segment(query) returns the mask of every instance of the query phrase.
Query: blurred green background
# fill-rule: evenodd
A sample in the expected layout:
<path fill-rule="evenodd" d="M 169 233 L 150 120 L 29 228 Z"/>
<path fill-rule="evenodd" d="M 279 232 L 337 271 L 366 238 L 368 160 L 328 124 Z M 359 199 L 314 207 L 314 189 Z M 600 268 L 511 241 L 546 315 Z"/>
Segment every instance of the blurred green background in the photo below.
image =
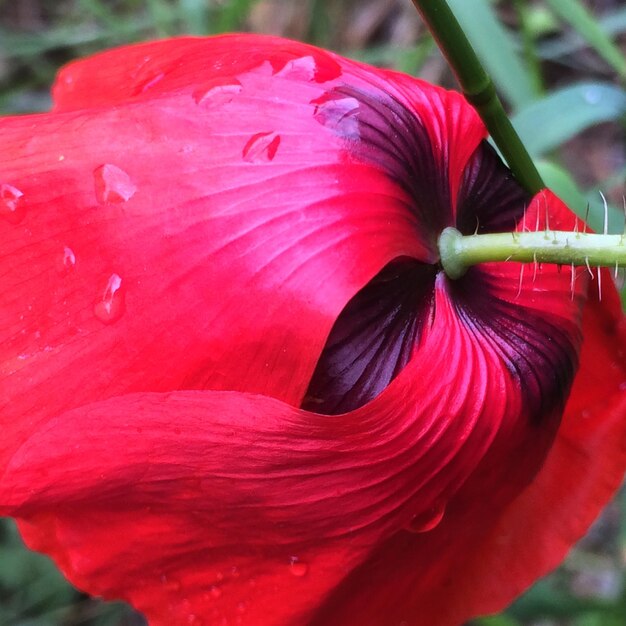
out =
<path fill-rule="evenodd" d="M 624 0 L 449 0 L 495 82 L 517 128 L 539 166 L 545 181 L 584 218 L 588 207 L 592 227 L 602 229 L 604 210 L 601 190 L 608 202 L 610 232 L 622 232 L 626 173 L 626 8 Z M 409 0 L 0 0 L 0 111 L 2 115 L 45 110 L 49 105 L 49 87 L 58 68 L 69 60 L 116 45 L 183 34 L 211 34 L 228 31 L 250 31 L 276 34 L 310 42 L 376 65 L 394 68 L 445 86 L 455 86 L 451 74 Z M 622 492 L 558 571 L 539 583 L 502 615 L 476 620 L 472 626 L 626 626 L 626 492 Z M 93 600 L 70 588 L 48 560 L 24 549 L 12 524 L 0 521 L 0 626 L 142 626 L 143 619 L 122 604 Z M 618 276 L 618 285 L 623 288 L 624 276 Z"/>

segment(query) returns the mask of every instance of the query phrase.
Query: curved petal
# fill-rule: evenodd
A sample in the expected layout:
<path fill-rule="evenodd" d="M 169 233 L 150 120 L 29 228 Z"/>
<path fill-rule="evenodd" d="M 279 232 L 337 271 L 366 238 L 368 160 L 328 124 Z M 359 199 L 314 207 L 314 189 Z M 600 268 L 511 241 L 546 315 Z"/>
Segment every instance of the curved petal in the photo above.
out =
<path fill-rule="evenodd" d="M 72 581 L 92 593 L 129 599 L 156 624 L 183 625 L 193 616 L 201 622 L 240 615 L 243 624 L 305 624 L 338 584 L 349 584 L 360 571 L 375 571 L 387 558 L 378 548 L 446 523 L 446 507 L 474 470 L 488 457 L 490 466 L 533 443 L 503 489 L 509 498 L 535 473 L 554 434 L 550 424 L 528 430 L 519 389 L 492 346 L 482 340 L 458 318 L 442 274 L 437 280 L 434 318 L 421 340 L 421 359 L 413 359 L 391 385 L 372 402 L 341 417 L 309 413 L 270 398 L 230 392 L 198 391 L 122 396 L 69 411 L 42 424 L 13 455 L 0 481 L 0 513 L 23 519 L 22 531 L 30 546 L 52 554 Z M 342 595 L 342 602 L 362 602 L 363 588 Z M 433 573 L 419 570 L 425 581 L 439 575 L 435 566 Z M 388 592 L 385 588 L 374 594 L 373 603 Z M 274 601 L 283 592 L 290 602 Z"/>
<path fill-rule="evenodd" d="M 388 72 L 375 70 L 295 42 L 243 36 L 156 43 L 107 53 L 68 67 L 58 80 L 56 114 L 2 119 L 3 150 L 0 159 L 3 189 L 0 224 L 0 273 L 6 295 L 0 308 L 0 410 L 8 430 L 0 448 L 14 446 L 46 415 L 121 393 L 196 388 L 229 389 L 263 393 L 299 405 L 332 324 L 351 297 L 393 259 L 404 256 L 424 260 L 433 256 L 431 236 L 426 239 L 407 203 L 406 193 L 384 170 L 361 158 L 361 143 L 348 138 L 327 120 L 341 120 L 333 107 L 320 113 L 319 99 L 343 83 L 383 99 L 390 88 L 408 110 L 442 109 L 427 130 L 445 146 L 457 123 L 469 135 L 460 149 L 468 158 L 485 131 L 474 113 L 458 96 Z M 144 64 L 129 79 L 141 56 Z"/>
<path fill-rule="evenodd" d="M 547 266 L 531 277 L 514 264 L 489 264 L 453 284 L 434 268 L 426 272 L 433 295 L 421 319 L 413 353 L 399 340 L 403 370 L 389 372 L 390 383 L 373 401 L 364 385 L 363 406 L 337 417 L 297 410 L 333 326 L 373 283 L 369 281 L 405 258 L 420 269 L 436 262 L 437 230 L 456 219 L 468 229 L 486 196 L 505 202 L 507 217 L 518 215 L 522 199 L 507 186 L 491 188 L 500 167 L 478 146 L 485 130 L 460 97 L 389 72 L 378 71 L 290 41 L 238 36 L 151 44 L 109 53 L 68 68 L 58 82 L 56 114 L 1 121 L 7 156 L 0 159 L 0 271 L 7 294 L 0 310 L 0 389 L 4 440 L 0 447 L 0 513 L 20 517 L 23 534 L 33 547 L 52 554 L 73 582 L 93 593 L 129 599 L 158 625 L 215 623 L 234 616 L 241 624 L 385 624 L 452 625 L 474 613 L 494 609 L 561 557 L 566 545 L 582 531 L 615 483 L 605 472 L 624 469 L 624 369 L 619 315 L 607 305 L 588 306 L 583 361 L 562 427 L 558 421 L 571 384 L 581 340 L 578 323 L 588 279 Z M 521 520 L 534 529 L 546 555 L 520 560 L 499 595 L 486 591 L 521 547 Z M 571 216 L 550 193 L 534 199 L 527 214 L 555 225 Z M 576 504 L 584 511 L 574 522 L 559 513 L 557 529 L 542 531 L 537 522 L 551 496 L 561 498 L 567 515 Z M 571 459 L 583 457 L 579 496 L 567 492 Z M 600 391 L 583 396 L 581 378 L 593 368 Z M 107 95 L 94 95 L 93 67 L 102 72 Z M 391 326 L 402 326 L 405 312 L 395 311 Z M 582 405 L 597 413 L 597 420 L 586 421 Z M 601 462 L 589 467 L 594 452 L 604 454 Z M 494 573 L 484 572 L 483 551 Z"/>
<path fill-rule="evenodd" d="M 619 487 L 626 469 L 626 325 L 617 294 L 613 288 L 607 271 L 602 303 L 592 295 L 584 313 L 581 363 L 562 422 L 544 465 L 529 485 L 519 465 L 535 454 L 539 442 L 530 432 L 518 439 L 518 447 L 503 455 L 496 441 L 480 466 L 447 507 L 447 514 L 437 528 L 421 536 L 397 534 L 382 544 L 370 560 L 346 579 L 312 621 L 315 626 L 344 624 L 353 619 L 367 626 L 405 622 L 417 626 L 457 626 L 469 617 L 501 610 L 538 578 L 557 566 L 575 542 L 581 537 Z"/>

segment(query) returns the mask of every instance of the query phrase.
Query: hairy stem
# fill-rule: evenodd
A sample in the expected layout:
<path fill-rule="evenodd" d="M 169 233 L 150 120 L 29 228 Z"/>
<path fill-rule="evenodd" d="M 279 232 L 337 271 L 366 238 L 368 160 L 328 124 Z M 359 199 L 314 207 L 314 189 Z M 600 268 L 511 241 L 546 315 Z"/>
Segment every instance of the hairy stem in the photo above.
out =
<path fill-rule="evenodd" d="M 470 266 L 485 262 L 501 261 L 534 262 L 545 262 L 565 265 L 622 267 L 626 266 L 626 234 L 618 235 L 598 234 L 562 231 L 514 232 L 464 236 L 454 227 L 445 228 L 439 239 L 440 260 L 446 274 L 453 279 L 461 277 Z"/>

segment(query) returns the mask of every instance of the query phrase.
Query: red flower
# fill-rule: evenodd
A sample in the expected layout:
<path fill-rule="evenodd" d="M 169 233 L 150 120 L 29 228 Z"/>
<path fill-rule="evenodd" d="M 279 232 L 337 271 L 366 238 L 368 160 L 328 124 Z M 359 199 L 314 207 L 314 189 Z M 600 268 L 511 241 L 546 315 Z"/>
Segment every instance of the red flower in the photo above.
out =
<path fill-rule="evenodd" d="M 619 484 L 626 464 L 625 327 L 615 292 L 605 279 L 602 304 L 587 294 L 587 278 L 548 266 L 524 274 L 515 263 L 486 264 L 451 282 L 439 271 L 436 240 L 443 227 L 454 224 L 464 232 L 509 230 L 523 219 L 571 229 L 575 219 L 549 191 L 530 201 L 484 141 L 485 128 L 461 96 L 391 72 L 373 69 L 302 44 L 250 35 L 160 42 L 116 50 L 71 65 L 58 76 L 53 113 L 1 120 L 0 184 L 1 370 L 0 514 L 15 516 L 30 547 L 50 554 L 73 583 L 93 594 L 130 600 L 156 626 L 231 624 L 269 625 L 454 625 L 475 614 L 497 610 L 560 561 Z"/>

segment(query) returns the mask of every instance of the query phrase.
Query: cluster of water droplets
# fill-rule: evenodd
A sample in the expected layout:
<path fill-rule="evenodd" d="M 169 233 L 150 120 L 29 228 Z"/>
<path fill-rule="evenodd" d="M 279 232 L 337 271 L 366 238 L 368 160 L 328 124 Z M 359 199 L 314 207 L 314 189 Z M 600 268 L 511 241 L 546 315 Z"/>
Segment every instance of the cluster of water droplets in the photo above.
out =
<path fill-rule="evenodd" d="M 247 587 L 253 595 L 258 582 L 255 577 L 246 578 L 238 566 L 234 565 L 228 568 L 214 572 L 207 585 L 196 597 L 192 603 L 190 593 L 177 578 L 169 574 L 160 574 L 159 581 L 165 593 L 172 598 L 170 602 L 170 609 L 173 614 L 186 615 L 187 622 L 194 626 L 201 626 L 205 623 L 205 619 L 209 619 L 209 624 L 219 624 L 223 626 L 231 626 L 243 623 L 245 616 L 254 600 L 252 595 L 245 596 Z M 285 568 L 287 573 L 297 579 L 303 579 L 309 575 L 309 565 L 297 556 L 292 555 L 285 559 Z"/>
<path fill-rule="evenodd" d="M 280 53 L 261 64 L 271 79 L 321 84 L 339 77 L 342 71 L 341 66 L 331 57 L 317 58 L 312 54 L 286 60 Z M 345 137 L 354 136 L 358 132 L 356 116 L 359 104 L 354 98 L 340 97 L 330 91 L 310 102 L 313 118 L 322 125 Z M 132 199 L 137 192 L 137 185 L 126 171 L 114 163 L 103 163 L 92 171 L 95 198 L 98 204 L 109 207 L 122 205 Z M 94 296 L 93 312 L 96 319 L 107 325 L 115 323 L 124 315 L 126 285 L 121 274 L 114 271 L 102 278 Z M 245 91 L 245 73 L 238 78 L 230 77 L 217 77 L 202 84 L 191 93 L 196 105 L 206 108 L 226 106 Z M 278 131 L 270 127 L 253 134 L 241 146 L 242 162 L 246 164 L 261 164 L 271 162 L 279 153 L 282 139 Z M 26 216 L 29 198 L 20 188 L 5 181 L 0 186 L 0 218 L 12 224 L 19 224 Z M 155 66 L 150 58 L 146 57 L 135 72 L 133 94 L 138 95 L 148 92 L 167 77 L 169 69 Z M 58 276 L 68 276 L 75 272 L 78 257 L 71 245 L 62 245 L 55 266 Z M 298 560 L 288 565 L 296 576 L 306 575 L 307 567 Z M 74 80 L 67 72 L 63 80 L 69 84 Z"/>

